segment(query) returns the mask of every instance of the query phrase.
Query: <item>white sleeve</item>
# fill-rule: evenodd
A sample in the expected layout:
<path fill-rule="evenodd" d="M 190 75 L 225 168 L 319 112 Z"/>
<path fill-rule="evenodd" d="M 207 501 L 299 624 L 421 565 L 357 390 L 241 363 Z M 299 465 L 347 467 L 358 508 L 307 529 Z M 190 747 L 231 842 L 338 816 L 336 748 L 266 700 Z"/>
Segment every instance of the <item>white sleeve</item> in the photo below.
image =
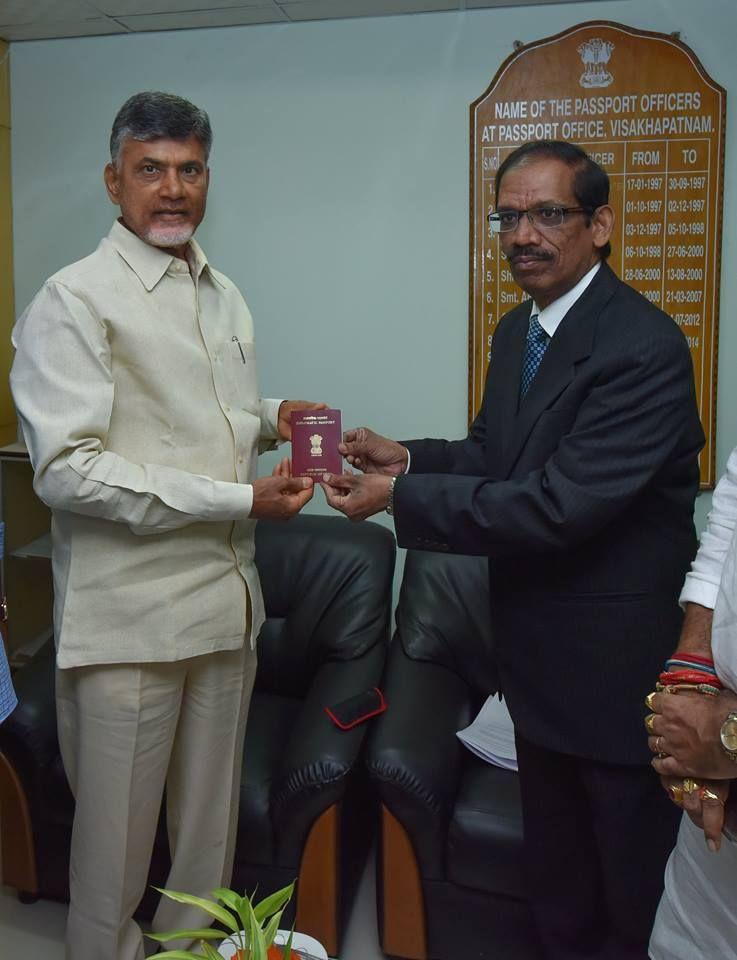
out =
<path fill-rule="evenodd" d="M 125 523 L 135 534 L 158 534 L 199 521 L 216 521 L 247 518 L 252 507 L 253 491 L 250 485 L 225 482 L 162 465 L 131 462 L 105 449 L 114 396 L 110 349 L 104 325 L 95 317 L 84 302 L 59 282 L 47 282 L 17 323 L 12 339 L 17 352 L 11 373 L 11 388 L 35 473 L 34 488 L 43 502 L 54 508 Z"/>
<path fill-rule="evenodd" d="M 278 417 L 279 409 L 283 400 L 262 398 L 260 402 L 260 439 L 258 449 L 259 455 L 263 453 L 277 449 L 283 442 L 278 433 Z"/>
<path fill-rule="evenodd" d="M 725 473 L 719 481 L 713 495 L 712 507 L 707 518 L 707 525 L 702 535 L 698 552 L 686 577 L 680 600 L 681 604 L 692 602 L 714 609 L 724 564 L 737 522 L 737 447 L 730 454 Z"/>

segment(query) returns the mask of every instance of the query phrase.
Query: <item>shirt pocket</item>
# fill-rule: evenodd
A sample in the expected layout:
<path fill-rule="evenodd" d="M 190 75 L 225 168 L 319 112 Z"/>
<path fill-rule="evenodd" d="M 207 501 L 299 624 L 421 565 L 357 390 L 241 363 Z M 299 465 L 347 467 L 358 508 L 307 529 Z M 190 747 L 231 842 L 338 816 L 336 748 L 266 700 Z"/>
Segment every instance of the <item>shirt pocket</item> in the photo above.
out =
<path fill-rule="evenodd" d="M 225 360 L 226 383 L 230 395 L 228 400 L 232 406 L 258 416 L 259 412 L 259 395 L 256 371 L 255 346 L 253 341 L 243 341 L 234 336 L 226 343 L 223 353 Z"/>

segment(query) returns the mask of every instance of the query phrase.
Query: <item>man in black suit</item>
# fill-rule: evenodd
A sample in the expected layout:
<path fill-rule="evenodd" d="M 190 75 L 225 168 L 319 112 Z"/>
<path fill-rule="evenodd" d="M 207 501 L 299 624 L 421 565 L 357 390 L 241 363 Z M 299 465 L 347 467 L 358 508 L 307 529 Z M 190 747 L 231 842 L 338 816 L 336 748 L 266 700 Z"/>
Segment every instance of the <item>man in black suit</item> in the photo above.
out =
<path fill-rule="evenodd" d="M 525 144 L 506 159 L 497 173 L 497 212 L 490 218 L 516 281 L 531 298 L 504 316 L 494 336 L 487 385 L 480 411 L 464 441 L 424 440 L 398 444 L 363 428 L 346 434 L 342 453 L 365 474 L 325 477 L 327 502 L 356 520 L 386 508 L 393 516 L 400 546 L 490 557 L 491 614 L 502 688 L 516 726 L 529 890 L 546 958 L 644 960 L 668 851 L 674 842 L 678 813 L 664 800 L 643 735 L 644 698 L 678 637 L 681 613 L 676 600 L 696 544 L 691 512 L 699 480 L 697 458 L 704 441 L 695 401 L 691 358 L 684 338 L 672 319 L 618 279 L 606 264 L 613 221 L 607 174 L 574 145 L 551 141 Z"/>

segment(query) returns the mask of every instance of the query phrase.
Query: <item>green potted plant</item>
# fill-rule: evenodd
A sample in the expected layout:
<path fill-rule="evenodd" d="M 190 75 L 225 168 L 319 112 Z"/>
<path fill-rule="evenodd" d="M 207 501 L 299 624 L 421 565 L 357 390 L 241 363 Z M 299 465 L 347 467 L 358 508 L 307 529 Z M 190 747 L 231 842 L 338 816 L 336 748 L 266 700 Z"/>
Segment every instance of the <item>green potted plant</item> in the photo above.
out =
<path fill-rule="evenodd" d="M 163 895 L 179 903 L 198 907 L 223 926 L 178 930 L 155 934 L 145 934 L 148 938 L 160 942 L 183 939 L 200 941 L 201 953 L 178 949 L 166 951 L 157 955 L 157 960 L 202 960 L 203 956 L 209 960 L 222 960 L 223 955 L 207 941 L 224 940 L 236 947 L 231 960 L 291 960 L 292 931 L 283 947 L 273 944 L 282 914 L 293 894 L 294 882 L 257 903 L 253 901 L 255 896 L 240 895 L 231 889 L 219 888 L 211 893 L 212 899 L 199 898 L 193 895 L 155 887 Z"/>

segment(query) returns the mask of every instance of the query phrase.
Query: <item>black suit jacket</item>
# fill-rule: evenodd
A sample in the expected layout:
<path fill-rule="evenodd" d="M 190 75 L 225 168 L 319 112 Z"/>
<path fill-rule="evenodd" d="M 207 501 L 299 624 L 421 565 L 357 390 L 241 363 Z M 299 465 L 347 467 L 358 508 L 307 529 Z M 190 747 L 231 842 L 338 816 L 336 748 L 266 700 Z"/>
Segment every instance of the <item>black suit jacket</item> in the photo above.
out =
<path fill-rule="evenodd" d="M 519 380 L 530 309 L 527 301 L 503 317 L 494 336 L 483 404 L 466 440 L 411 440 L 411 473 L 398 479 L 394 493 L 396 535 L 401 546 L 490 557 L 491 617 L 502 687 L 519 733 L 543 747 L 607 762 L 646 763 L 650 758 L 643 725 L 643 701 L 677 640 L 682 615 L 676 599 L 696 546 L 692 512 L 699 481 L 698 456 L 704 440 L 695 402 L 692 363 L 684 336 L 669 317 L 620 280 L 604 263 L 585 292 L 565 316 L 549 345 L 526 397 L 519 403 Z"/>

